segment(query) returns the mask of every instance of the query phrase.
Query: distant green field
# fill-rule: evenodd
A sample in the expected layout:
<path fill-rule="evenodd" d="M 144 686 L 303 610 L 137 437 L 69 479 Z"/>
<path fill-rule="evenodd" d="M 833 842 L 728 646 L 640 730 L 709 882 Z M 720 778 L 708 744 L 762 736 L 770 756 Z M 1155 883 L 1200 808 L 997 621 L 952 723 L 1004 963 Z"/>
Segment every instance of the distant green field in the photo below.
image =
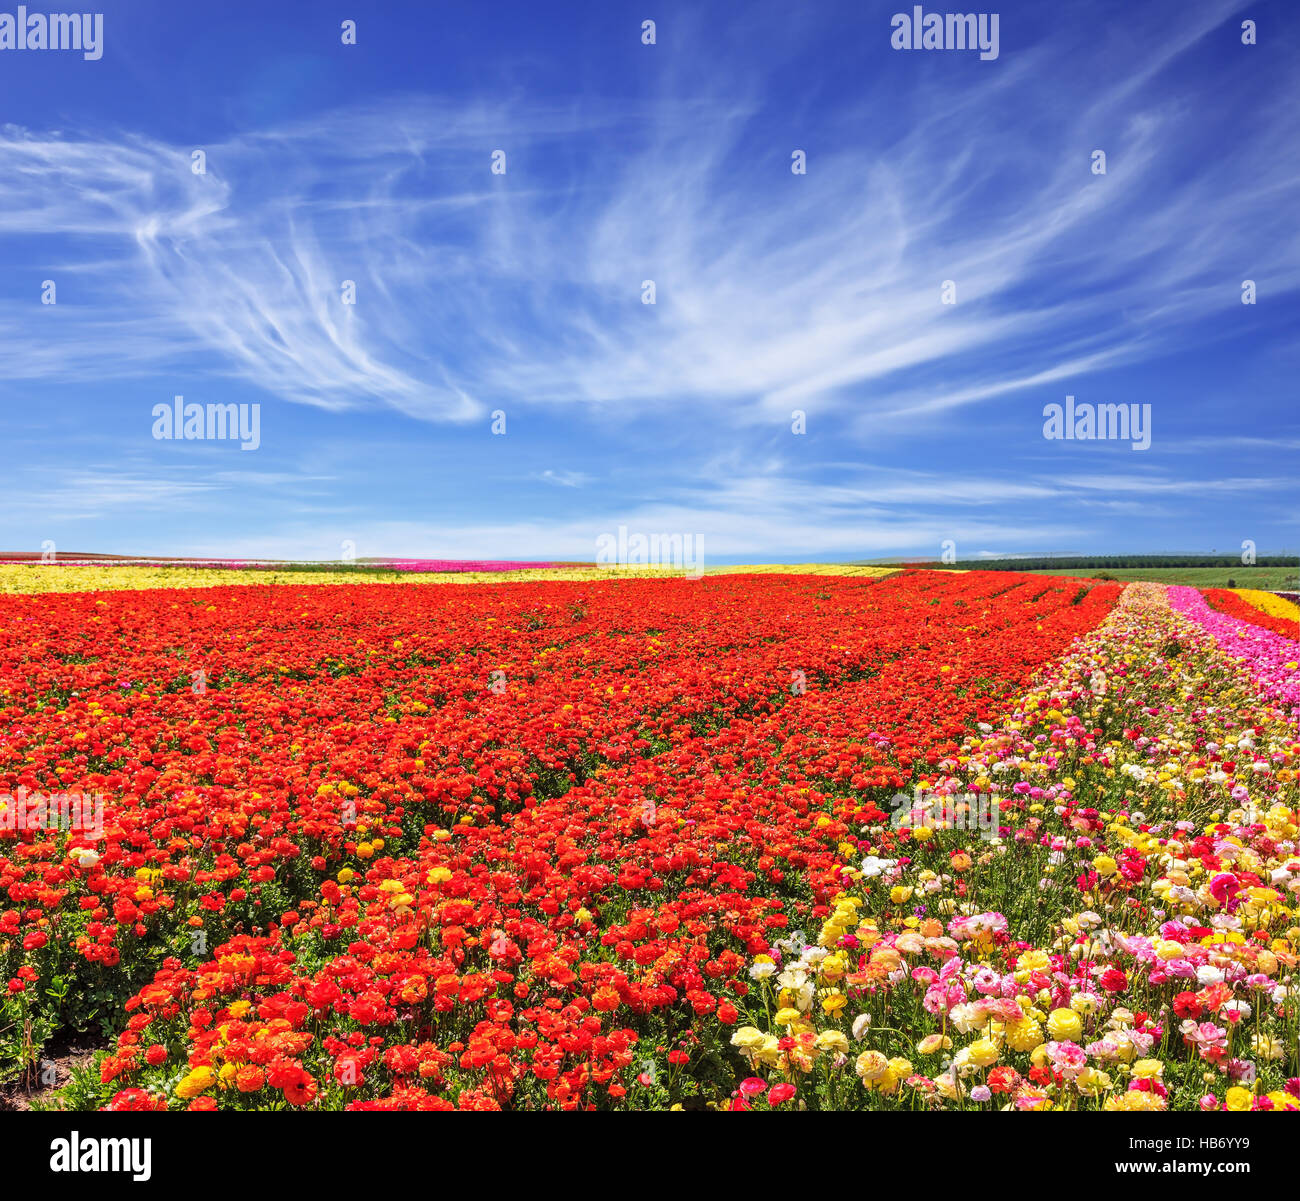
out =
<path fill-rule="evenodd" d="M 1036 570 L 1029 573 L 1036 574 L 1093 578 L 1105 575 L 1120 581 L 1148 581 L 1201 588 L 1223 588 L 1228 586 L 1269 590 L 1298 590 L 1300 571 L 1296 566 L 1254 567 L 1186 567 L 1122 569 L 1076 569 Z"/>

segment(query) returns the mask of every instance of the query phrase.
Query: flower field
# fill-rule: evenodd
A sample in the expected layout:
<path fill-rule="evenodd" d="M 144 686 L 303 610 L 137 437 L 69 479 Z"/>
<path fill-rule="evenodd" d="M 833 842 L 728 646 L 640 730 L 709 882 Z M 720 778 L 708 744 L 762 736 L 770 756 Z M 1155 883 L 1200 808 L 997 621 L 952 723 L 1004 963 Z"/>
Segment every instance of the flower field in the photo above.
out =
<path fill-rule="evenodd" d="M 102 1049 L 55 1103 L 112 1110 L 441 1109 L 1299 1110 L 1300 676 L 1294 620 L 1277 597 L 1000 572 L 845 570 L 710 574 L 699 580 L 556 569 L 458 581 L 275 576 L 232 569 L 5 566 L 0 621 L 0 1078 L 31 1083 L 45 1058 L 77 1038 Z M 66 798 L 96 798 L 95 821 L 53 822 Z"/>

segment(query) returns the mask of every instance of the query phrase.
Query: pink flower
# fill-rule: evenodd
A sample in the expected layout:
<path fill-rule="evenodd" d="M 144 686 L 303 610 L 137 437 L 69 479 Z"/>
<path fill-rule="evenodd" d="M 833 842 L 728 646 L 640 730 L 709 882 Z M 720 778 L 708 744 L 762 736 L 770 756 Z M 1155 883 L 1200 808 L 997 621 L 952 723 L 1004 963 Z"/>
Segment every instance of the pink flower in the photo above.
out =
<path fill-rule="evenodd" d="M 949 1008 L 948 991 L 942 984 L 934 984 L 928 988 L 922 1000 L 922 1005 L 926 1012 L 932 1015 L 936 1015 L 945 1012 Z"/>
<path fill-rule="evenodd" d="M 1072 1042 L 1048 1042 L 1047 1052 L 1053 1063 L 1054 1068 L 1066 1077 L 1072 1077 L 1081 1073 L 1087 1067 L 1087 1056 L 1082 1047 Z"/>
<path fill-rule="evenodd" d="M 1232 892 L 1236 892 L 1237 878 L 1230 873 L 1220 873 L 1209 882 L 1209 891 L 1220 904 L 1224 903 Z"/>
<path fill-rule="evenodd" d="M 767 1083 L 759 1077 L 749 1077 L 739 1083 L 738 1090 L 742 1096 L 749 1097 L 756 1096 L 764 1092 L 767 1088 Z"/>

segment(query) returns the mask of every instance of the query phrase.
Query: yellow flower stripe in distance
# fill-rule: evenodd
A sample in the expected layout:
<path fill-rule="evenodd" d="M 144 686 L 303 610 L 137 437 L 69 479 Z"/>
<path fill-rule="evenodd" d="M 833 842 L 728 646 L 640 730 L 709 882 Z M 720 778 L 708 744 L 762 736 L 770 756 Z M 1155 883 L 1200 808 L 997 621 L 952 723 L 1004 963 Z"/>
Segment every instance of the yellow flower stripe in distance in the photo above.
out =
<path fill-rule="evenodd" d="M 795 574 L 880 578 L 896 573 L 901 568 L 852 565 L 822 564 L 804 564 L 782 565 L 763 564 L 759 565 L 737 565 L 706 568 L 704 574 Z"/>
<path fill-rule="evenodd" d="M 665 578 L 685 575 L 684 569 L 653 566 L 605 566 L 544 568 L 494 572 L 390 572 L 351 570 L 337 572 L 171 566 L 94 564 L 79 565 L 0 563 L 0 593 L 22 594 L 170 588 L 197 588 L 238 585 L 397 584 L 465 584 L 534 581 L 590 582 L 618 578 Z M 882 577 L 895 573 L 895 568 L 800 564 L 721 567 L 706 570 L 706 574 L 773 573 Z"/>
<path fill-rule="evenodd" d="M 1271 616 L 1300 622 L 1300 607 L 1285 598 L 1267 591 L 1251 589 L 1232 589 L 1233 592 L 1255 608 Z"/>

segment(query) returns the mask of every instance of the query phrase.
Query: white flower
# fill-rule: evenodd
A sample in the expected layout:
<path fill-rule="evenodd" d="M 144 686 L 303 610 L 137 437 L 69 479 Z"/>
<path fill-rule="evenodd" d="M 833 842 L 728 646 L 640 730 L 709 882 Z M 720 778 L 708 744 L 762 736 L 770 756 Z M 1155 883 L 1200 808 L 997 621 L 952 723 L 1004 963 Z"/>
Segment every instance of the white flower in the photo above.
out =
<path fill-rule="evenodd" d="M 863 860 L 862 867 L 863 874 L 869 877 L 874 877 L 882 875 L 897 864 L 897 860 L 884 859 L 869 855 Z"/>
<path fill-rule="evenodd" d="M 871 1022 L 871 1014 L 864 1013 L 857 1016 L 854 1020 L 851 1027 L 852 1038 L 856 1041 L 862 1039 L 870 1028 Z"/>
<path fill-rule="evenodd" d="M 988 1019 L 986 1013 L 981 1006 L 968 1002 L 957 1005 L 949 1011 L 949 1020 L 955 1029 L 962 1033 L 969 1033 L 987 1024 Z"/>

